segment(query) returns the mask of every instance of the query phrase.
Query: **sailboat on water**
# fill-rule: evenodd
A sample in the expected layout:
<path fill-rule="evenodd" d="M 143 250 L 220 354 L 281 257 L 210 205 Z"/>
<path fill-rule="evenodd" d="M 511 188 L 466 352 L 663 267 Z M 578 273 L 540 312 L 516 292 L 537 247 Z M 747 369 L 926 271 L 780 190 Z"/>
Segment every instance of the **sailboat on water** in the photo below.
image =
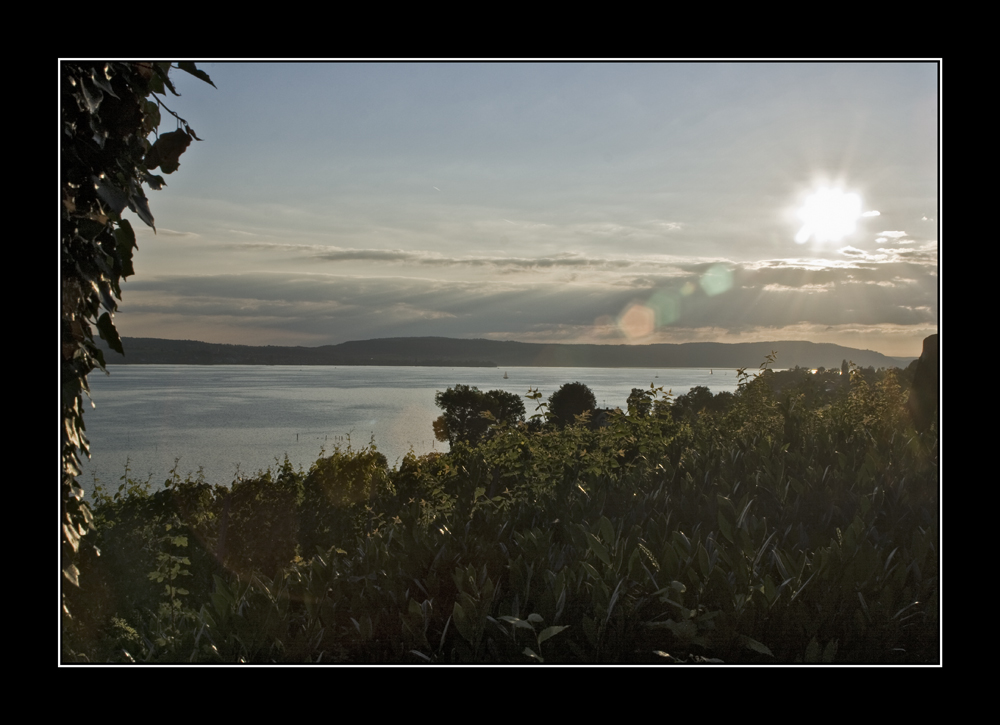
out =
<path fill-rule="evenodd" d="M 506 371 L 505 372 L 503 378 L 504 379 L 508 379 L 508 375 Z"/>

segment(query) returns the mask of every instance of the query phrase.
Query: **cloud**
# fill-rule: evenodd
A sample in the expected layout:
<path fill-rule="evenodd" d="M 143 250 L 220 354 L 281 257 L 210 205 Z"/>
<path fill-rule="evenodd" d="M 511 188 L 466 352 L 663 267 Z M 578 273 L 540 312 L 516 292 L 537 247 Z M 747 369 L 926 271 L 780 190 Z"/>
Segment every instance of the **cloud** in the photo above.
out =
<path fill-rule="evenodd" d="M 460 267 L 483 268 L 501 271 L 521 271 L 567 269 L 586 269 L 610 271 L 641 267 L 647 269 L 680 270 L 679 260 L 665 255 L 651 255 L 624 257 L 604 257 L 573 252 L 529 257 L 507 256 L 455 256 L 424 250 L 344 248 L 334 246 L 261 242 L 248 242 L 226 245 L 228 248 L 246 251 L 269 251 L 283 253 L 301 253 L 314 259 L 329 262 L 359 261 L 434 267 Z M 691 260 L 685 260 L 684 265 L 691 265 Z"/>
<path fill-rule="evenodd" d="M 497 275 L 477 280 L 364 274 L 268 273 L 149 277 L 131 282 L 115 323 L 128 336 L 170 336 L 157 330 L 178 330 L 185 319 L 196 329 L 213 330 L 213 341 L 253 344 L 330 344 L 353 339 L 432 335 L 522 340 L 632 342 L 673 341 L 711 329 L 720 339 L 738 337 L 750 330 L 771 330 L 765 338 L 812 339 L 792 336 L 796 329 L 872 330 L 889 325 L 918 331 L 936 323 L 937 297 L 936 269 L 918 257 L 933 250 L 913 250 L 916 261 L 893 249 L 877 255 L 850 249 L 851 258 L 837 265 L 809 265 L 800 260 L 777 259 L 753 264 L 726 263 L 726 285 L 705 284 L 704 279 L 718 280 L 719 262 L 672 263 L 658 272 L 631 263 L 611 274 L 579 275 L 574 269 L 605 262 L 580 255 L 555 256 L 523 261 L 535 265 L 549 263 L 575 279 L 555 283 L 548 277 Z M 523 260 L 506 258 L 459 259 L 457 264 L 515 264 Z M 867 262 L 875 255 L 888 261 Z M 340 250 L 366 253 L 376 250 Z"/>
<path fill-rule="evenodd" d="M 806 292 L 810 293 L 817 292 L 830 292 L 834 287 L 833 283 L 825 284 L 809 284 L 795 287 L 777 284 L 772 284 L 764 285 L 761 289 L 770 292 Z"/>

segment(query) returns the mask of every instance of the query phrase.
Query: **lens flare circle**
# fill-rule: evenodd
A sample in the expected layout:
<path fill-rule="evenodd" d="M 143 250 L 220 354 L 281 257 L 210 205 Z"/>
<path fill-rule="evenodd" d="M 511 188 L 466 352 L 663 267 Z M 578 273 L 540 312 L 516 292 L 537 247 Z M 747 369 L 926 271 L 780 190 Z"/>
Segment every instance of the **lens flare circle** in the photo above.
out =
<path fill-rule="evenodd" d="M 618 319 L 619 329 L 630 339 L 642 338 L 651 334 L 655 329 L 655 311 L 645 305 L 636 303 L 629 306 Z"/>
<path fill-rule="evenodd" d="M 723 293 L 729 290 L 733 284 L 733 275 L 731 269 L 725 265 L 717 264 L 709 268 L 707 272 L 700 278 L 699 283 L 704 292 L 709 296 L 715 296 Z"/>

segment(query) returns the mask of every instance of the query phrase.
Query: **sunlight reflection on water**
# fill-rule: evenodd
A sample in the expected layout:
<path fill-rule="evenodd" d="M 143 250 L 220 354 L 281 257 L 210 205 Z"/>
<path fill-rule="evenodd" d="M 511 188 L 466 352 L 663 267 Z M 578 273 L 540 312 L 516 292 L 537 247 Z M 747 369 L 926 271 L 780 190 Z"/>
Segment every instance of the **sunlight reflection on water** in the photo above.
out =
<path fill-rule="evenodd" d="M 111 365 L 111 376 L 91 375 L 90 385 L 96 408 L 85 411 L 85 423 L 93 454 L 80 479 L 88 489 L 96 474 L 103 486 L 115 490 L 128 458 L 132 477 L 150 481 L 159 489 L 179 456 L 178 473 L 183 476 L 203 468 L 207 482 L 229 486 L 237 471 L 245 475 L 273 465 L 287 454 L 294 467 L 308 468 L 324 450 L 330 452 L 335 446 L 359 448 L 372 441 L 393 466 L 412 448 L 418 454 L 448 449 L 433 438 L 432 421 L 442 412 L 434 404 L 435 393 L 460 383 L 485 390 L 500 389 L 524 396 L 530 386 L 539 389 L 545 400 L 564 383 L 578 381 L 590 386 L 600 407 L 623 407 L 632 387 L 648 388 L 652 382 L 679 395 L 700 384 L 717 392 L 737 389 L 734 371 L 690 368 L 658 369 L 601 368 L 476 368 L 392 367 Z M 527 415 L 534 413 L 534 404 L 525 400 Z"/>

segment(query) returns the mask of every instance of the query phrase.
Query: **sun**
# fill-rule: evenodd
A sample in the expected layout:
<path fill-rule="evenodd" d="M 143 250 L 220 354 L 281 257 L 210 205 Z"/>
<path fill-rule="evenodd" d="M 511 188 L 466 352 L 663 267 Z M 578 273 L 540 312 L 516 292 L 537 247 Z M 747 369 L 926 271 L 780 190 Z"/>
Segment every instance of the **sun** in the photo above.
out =
<path fill-rule="evenodd" d="M 839 189 L 821 188 L 807 198 L 798 213 L 803 225 L 794 239 L 798 243 L 805 243 L 812 236 L 817 242 L 838 241 L 855 230 L 857 220 L 861 215 L 861 199 L 857 194 L 845 192 Z"/>

